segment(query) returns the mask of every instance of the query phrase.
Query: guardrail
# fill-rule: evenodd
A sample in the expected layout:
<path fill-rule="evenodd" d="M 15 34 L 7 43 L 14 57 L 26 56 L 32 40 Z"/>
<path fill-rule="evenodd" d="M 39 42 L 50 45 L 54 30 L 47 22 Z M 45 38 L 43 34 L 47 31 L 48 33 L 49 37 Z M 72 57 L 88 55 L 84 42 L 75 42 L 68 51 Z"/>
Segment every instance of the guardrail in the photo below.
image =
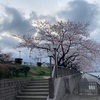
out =
<path fill-rule="evenodd" d="M 98 95 L 99 94 L 99 90 L 98 90 L 100 87 L 100 84 L 99 86 L 97 82 L 79 82 L 78 85 L 78 94 L 81 95 Z M 98 87 L 99 87 L 99 88 L 98 88 Z"/>
<path fill-rule="evenodd" d="M 61 77 L 74 74 L 79 73 L 81 72 L 75 69 L 68 68 L 62 67 L 57 67 L 57 72 L 56 71 L 56 66 L 54 66 L 52 72 L 52 76 L 53 77 L 49 78 L 49 99 L 53 99 L 54 98 L 54 94 L 55 90 L 54 89 L 55 85 L 54 87 L 55 79 L 59 77 Z M 56 73 L 57 75 L 57 77 L 56 77 Z"/>

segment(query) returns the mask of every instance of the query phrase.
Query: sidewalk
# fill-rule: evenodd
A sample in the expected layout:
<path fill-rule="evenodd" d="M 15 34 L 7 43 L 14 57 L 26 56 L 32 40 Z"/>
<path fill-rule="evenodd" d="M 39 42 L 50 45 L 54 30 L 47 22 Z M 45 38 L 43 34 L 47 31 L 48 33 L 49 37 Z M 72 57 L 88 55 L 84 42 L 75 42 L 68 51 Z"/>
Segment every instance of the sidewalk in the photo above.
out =
<path fill-rule="evenodd" d="M 67 95 L 65 99 L 62 100 L 100 100 L 100 96 L 96 96 L 98 95 L 94 96 L 89 95 L 91 96 L 87 95 L 89 96 L 81 95 L 69 94 L 71 95 Z"/>
<path fill-rule="evenodd" d="M 74 89 L 73 94 L 68 94 L 70 95 L 67 94 L 65 98 L 62 100 L 100 100 L 100 95 L 78 95 L 78 87 L 76 85 L 75 91 Z M 99 83 L 100 85 L 100 80 L 97 79 L 97 78 L 87 74 L 84 74 L 81 80 L 83 82 L 88 82 L 89 80 L 89 82 L 93 81 Z"/>

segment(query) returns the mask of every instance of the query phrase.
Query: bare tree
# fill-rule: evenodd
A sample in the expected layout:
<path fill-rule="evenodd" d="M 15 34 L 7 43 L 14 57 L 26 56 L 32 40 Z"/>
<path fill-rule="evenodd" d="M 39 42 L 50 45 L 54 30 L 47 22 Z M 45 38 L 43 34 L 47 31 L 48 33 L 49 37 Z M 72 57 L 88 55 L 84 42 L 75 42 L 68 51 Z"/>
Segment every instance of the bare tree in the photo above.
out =
<path fill-rule="evenodd" d="M 12 58 L 12 54 L 10 53 L 3 53 L 1 47 L 0 49 L 0 62 L 9 61 L 10 61 L 14 58 Z"/>
<path fill-rule="evenodd" d="M 53 45 L 57 45 L 58 63 L 59 66 L 71 67 L 76 68 L 76 69 L 80 67 L 83 68 L 88 68 L 92 67 L 93 63 L 99 59 L 100 51 L 100 44 L 95 41 L 90 39 L 90 35 L 88 29 L 88 24 L 78 22 L 73 22 L 69 21 L 65 22 L 60 21 L 55 24 L 51 24 L 44 22 L 38 22 L 36 25 L 37 32 L 35 34 L 31 35 L 27 34 L 29 35 L 17 36 L 22 39 L 21 44 L 20 42 L 20 47 L 27 47 L 32 49 L 37 48 L 46 50 L 48 53 L 48 51 L 52 51 L 53 53 L 53 49 L 52 47 Z M 54 54 L 53 57 L 54 59 Z"/>

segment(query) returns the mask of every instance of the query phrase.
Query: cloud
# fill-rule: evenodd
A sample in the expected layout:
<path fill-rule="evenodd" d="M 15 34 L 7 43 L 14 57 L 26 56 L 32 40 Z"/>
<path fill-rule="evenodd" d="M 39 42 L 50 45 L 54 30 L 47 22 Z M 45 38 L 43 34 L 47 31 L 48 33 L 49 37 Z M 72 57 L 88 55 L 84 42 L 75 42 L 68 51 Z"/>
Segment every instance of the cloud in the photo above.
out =
<path fill-rule="evenodd" d="M 37 15 L 37 13 L 33 11 L 32 11 L 30 15 L 30 21 L 34 21 L 32 20 L 39 21 L 46 21 L 52 23 L 56 22 L 57 21 L 55 16 L 54 18 L 52 15 Z"/>
<path fill-rule="evenodd" d="M 91 38 L 98 42 L 99 44 L 100 42 L 100 24 L 95 30 L 91 32 Z"/>
<path fill-rule="evenodd" d="M 0 32 L 8 32 L 20 35 L 20 34 L 33 33 L 35 32 L 35 30 L 29 21 L 30 20 L 24 19 L 26 18 L 22 16 L 22 15 L 17 9 L 9 7 L 5 7 L 5 10 L 6 16 L 0 25 Z"/>
<path fill-rule="evenodd" d="M 8 47 L 12 47 L 12 48 L 17 46 L 18 45 L 18 41 L 12 37 L 8 36 L 0 36 L 1 37 L 0 42 L 0 46 L 4 48 Z"/>
<path fill-rule="evenodd" d="M 34 20 L 32 19 L 37 20 L 38 18 L 38 16 L 36 12 L 34 11 L 33 10 L 30 14 L 30 21 Z"/>
<path fill-rule="evenodd" d="M 46 15 L 48 16 L 44 16 L 43 15 L 39 16 L 40 21 L 41 20 L 44 20 L 51 23 L 55 23 L 56 22 L 56 18 L 52 16 Z"/>
<path fill-rule="evenodd" d="M 65 8 L 57 13 L 59 18 L 63 19 L 64 20 L 69 20 L 79 22 L 79 21 L 85 23 L 89 23 L 89 27 L 88 27 L 90 34 L 91 38 L 93 38 L 98 41 L 98 37 L 97 33 L 98 31 L 96 30 L 100 29 L 100 23 L 98 23 L 98 22 L 100 18 L 100 11 L 99 6 L 98 4 L 94 2 L 90 3 L 88 1 L 84 0 L 70 0 L 67 4 Z"/>
<path fill-rule="evenodd" d="M 72 0 L 74 1 L 69 1 L 66 8 L 65 9 L 60 11 L 59 13 L 58 11 L 58 15 L 60 18 L 64 18 L 66 20 L 76 21 L 89 22 L 89 23 L 93 22 L 95 16 L 97 12 L 96 8 L 97 10 L 97 6 L 95 4 L 91 4 L 84 0 Z"/>

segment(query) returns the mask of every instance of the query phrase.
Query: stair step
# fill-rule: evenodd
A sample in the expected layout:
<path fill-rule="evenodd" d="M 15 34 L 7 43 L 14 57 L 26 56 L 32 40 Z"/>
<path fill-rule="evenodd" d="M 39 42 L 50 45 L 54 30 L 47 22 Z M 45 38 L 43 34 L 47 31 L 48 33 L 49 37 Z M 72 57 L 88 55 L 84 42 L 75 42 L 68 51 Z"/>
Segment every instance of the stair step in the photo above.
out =
<path fill-rule="evenodd" d="M 50 90 L 48 89 L 22 89 L 22 91 L 31 92 L 48 92 Z"/>
<path fill-rule="evenodd" d="M 17 100 L 46 100 L 47 96 L 17 96 L 17 98 L 16 96 Z"/>
<path fill-rule="evenodd" d="M 49 93 L 49 80 L 47 79 L 32 79 L 21 91 L 21 93 L 20 91 L 17 97 L 16 95 L 16 100 L 47 100 L 47 97 Z"/>
<path fill-rule="evenodd" d="M 50 87 L 48 86 L 25 86 L 25 89 L 48 89 Z"/>
<path fill-rule="evenodd" d="M 36 86 L 41 86 L 39 85 L 43 86 L 50 85 L 47 83 L 28 83 L 27 86 L 31 86 L 29 85 Z"/>
<path fill-rule="evenodd" d="M 31 81 L 28 83 L 48 83 L 48 81 Z"/>
<path fill-rule="evenodd" d="M 31 81 L 48 81 L 48 79 L 31 79 Z"/>
<path fill-rule="evenodd" d="M 19 95 L 28 96 L 48 96 L 49 92 L 20 92 Z"/>

